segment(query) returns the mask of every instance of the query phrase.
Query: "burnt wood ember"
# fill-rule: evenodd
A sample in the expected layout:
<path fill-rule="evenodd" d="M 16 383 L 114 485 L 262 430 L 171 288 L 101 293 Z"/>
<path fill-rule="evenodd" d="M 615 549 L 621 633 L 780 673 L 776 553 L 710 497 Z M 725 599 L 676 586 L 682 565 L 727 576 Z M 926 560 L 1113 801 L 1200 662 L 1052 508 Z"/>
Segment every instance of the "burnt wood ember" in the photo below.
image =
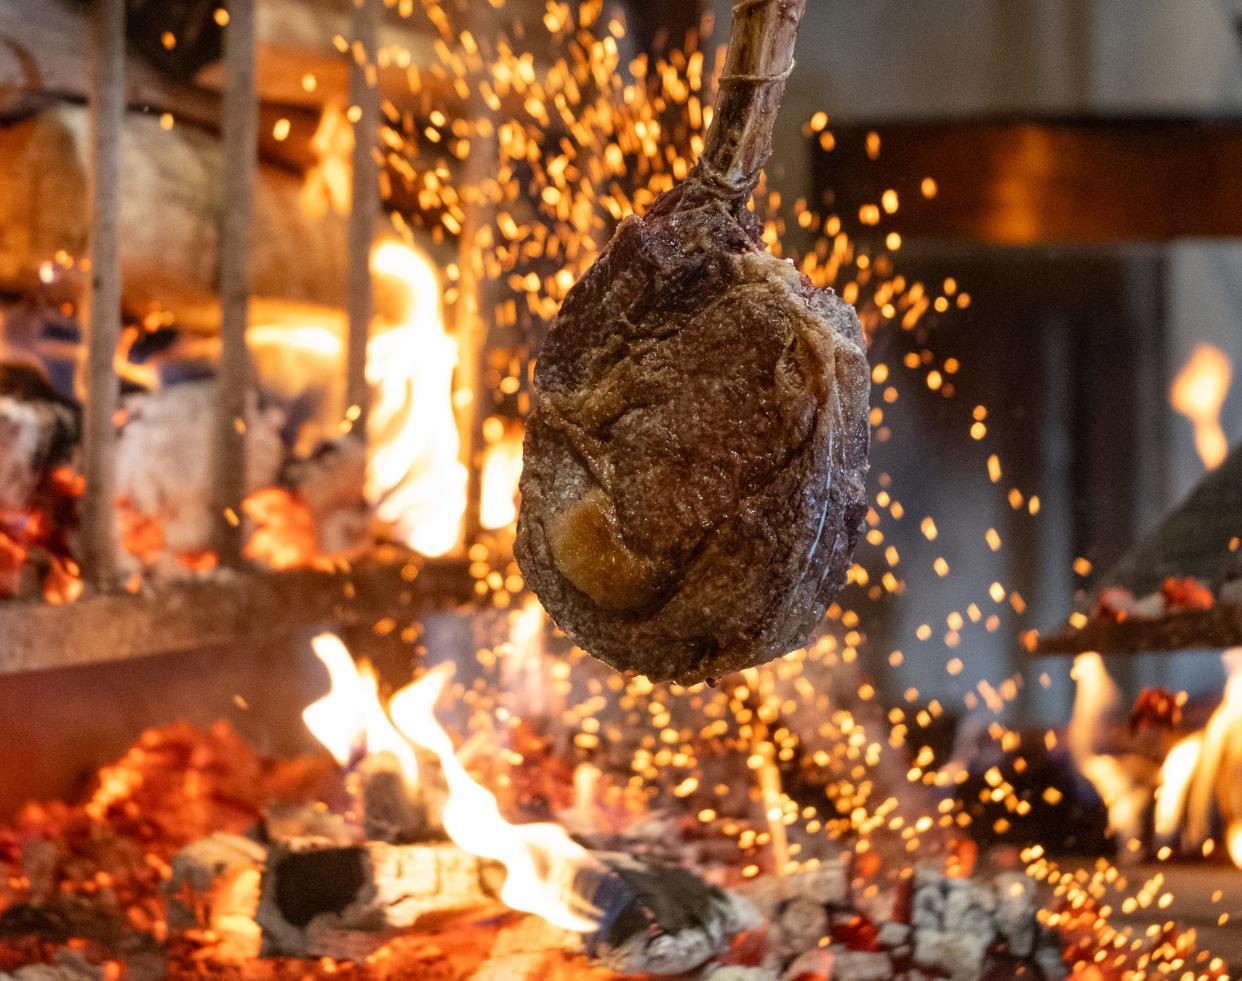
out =
<path fill-rule="evenodd" d="M 866 510 L 869 375 L 862 332 L 855 312 L 830 289 L 817 289 L 790 264 L 768 253 L 748 201 L 771 150 L 772 131 L 806 0 L 739 0 L 716 116 L 702 158 L 687 180 L 658 199 L 644 218 L 626 218 L 597 262 L 571 291 L 550 331 L 536 370 L 536 401 L 526 438 L 517 557 L 527 582 L 560 627 L 580 646 L 614 668 L 692 684 L 768 661 L 805 643 L 843 582 Z"/>
<path fill-rule="evenodd" d="M 0 508 L 17 510 L 27 507 L 36 490 L 52 468 L 68 462 L 77 443 L 80 419 L 77 407 L 58 395 L 41 372 L 28 364 L 0 363 Z"/>

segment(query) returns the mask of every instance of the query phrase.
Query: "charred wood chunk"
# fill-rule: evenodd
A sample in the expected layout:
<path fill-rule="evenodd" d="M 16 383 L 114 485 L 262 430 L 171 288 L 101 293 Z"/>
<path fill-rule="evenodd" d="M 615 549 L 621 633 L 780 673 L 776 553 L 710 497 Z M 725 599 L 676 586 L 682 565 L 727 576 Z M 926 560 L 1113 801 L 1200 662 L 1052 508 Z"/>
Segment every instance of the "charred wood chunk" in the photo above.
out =
<path fill-rule="evenodd" d="M 430 830 L 426 808 L 416 791 L 412 791 L 401 772 L 390 769 L 375 769 L 362 782 L 361 794 L 364 819 L 364 831 L 368 840 L 392 843 L 410 843 L 428 839 Z"/>
<path fill-rule="evenodd" d="M 125 420 L 117 441 L 117 494 L 122 503 L 122 516 L 117 525 L 126 573 L 152 568 L 169 578 L 185 577 L 188 567 L 179 559 L 204 553 L 212 548 L 216 517 L 210 502 L 217 449 L 213 441 L 203 439 L 203 420 L 211 418 L 221 393 L 219 381 L 193 381 L 130 396 L 123 401 Z M 246 411 L 246 462 L 245 489 L 248 494 L 274 486 L 286 452 L 280 434 L 284 414 L 250 399 Z"/>
<path fill-rule="evenodd" d="M 583 869 L 574 885 L 581 898 L 598 911 L 601 926 L 587 938 L 587 952 L 609 969 L 625 974 L 640 973 L 675 975 L 697 968 L 726 950 L 732 937 L 762 920 L 750 902 L 708 883 L 685 869 L 637 860 L 623 854 L 596 854 L 602 865 Z"/>
<path fill-rule="evenodd" d="M 644 218 L 626 217 L 598 260 L 569 293 L 550 331 L 535 371 L 536 397 L 526 439 L 516 555 L 527 582 L 559 625 L 578 645 L 616 669 L 692 684 L 768 661 L 805 643 L 843 583 L 866 511 L 869 375 L 862 332 L 856 312 L 830 289 L 818 289 L 791 264 L 767 252 L 760 222 L 746 204 L 770 149 L 772 128 L 805 2 L 766 2 L 739 4 L 726 74 L 704 157 L 686 181 L 658 198 Z"/>
<path fill-rule="evenodd" d="M 79 438 L 79 412 L 76 405 L 60 397 L 37 369 L 23 364 L 0 364 L 0 508 L 19 510 L 27 507 L 39 486 L 52 469 L 69 461 Z"/>

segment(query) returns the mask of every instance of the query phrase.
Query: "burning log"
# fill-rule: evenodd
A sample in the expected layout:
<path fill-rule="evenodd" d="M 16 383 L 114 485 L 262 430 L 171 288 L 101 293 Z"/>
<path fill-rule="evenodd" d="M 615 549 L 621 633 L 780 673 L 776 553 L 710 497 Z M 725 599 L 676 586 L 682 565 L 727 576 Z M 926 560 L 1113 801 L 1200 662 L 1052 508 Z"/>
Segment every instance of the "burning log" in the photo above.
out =
<path fill-rule="evenodd" d="M 346 847 L 318 839 L 302 839 L 279 844 L 271 848 L 263 875 L 257 919 L 263 933 L 263 954 L 359 959 L 431 914 L 454 912 L 495 904 L 502 878 L 500 866 L 469 854 L 449 843 L 402 845 L 374 843 Z"/>
<path fill-rule="evenodd" d="M 273 845 L 264 868 L 257 918 L 263 931 L 263 954 L 358 959 L 433 916 L 497 904 L 503 872 L 499 864 L 475 857 L 449 843 L 394 845 L 376 842 L 346 846 L 322 839 L 300 839 Z M 619 973 L 679 974 L 697 968 L 723 953 L 735 935 L 761 922 L 751 902 L 709 884 L 684 868 L 647 863 L 619 854 L 594 855 L 599 863 L 583 869 L 571 885 L 580 903 L 598 910 L 599 928 L 583 940 L 579 934 L 544 923 L 538 930 L 541 941 L 533 945 L 528 938 L 513 949 L 492 952 L 509 970 L 539 951 L 575 952 L 584 949 L 600 964 Z"/>
<path fill-rule="evenodd" d="M 364 832 L 368 840 L 399 844 L 410 844 L 444 839 L 442 815 L 446 792 L 438 769 L 430 769 L 425 755 L 415 754 L 419 759 L 418 781 L 413 784 L 403 771 L 397 759 L 386 751 L 368 755 L 350 776 L 349 782 L 361 806 Z"/>

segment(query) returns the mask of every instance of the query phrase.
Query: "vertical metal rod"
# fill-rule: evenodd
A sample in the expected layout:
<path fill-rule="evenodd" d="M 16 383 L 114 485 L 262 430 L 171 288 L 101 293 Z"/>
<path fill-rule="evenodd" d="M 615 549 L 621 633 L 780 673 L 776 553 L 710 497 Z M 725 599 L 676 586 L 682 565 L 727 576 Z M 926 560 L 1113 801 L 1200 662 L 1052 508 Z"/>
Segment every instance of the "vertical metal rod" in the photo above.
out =
<path fill-rule="evenodd" d="M 97 588 L 106 589 L 116 576 L 114 520 L 116 438 L 114 424 L 119 386 L 113 363 L 121 332 L 121 267 L 119 241 L 121 141 L 125 112 L 125 0 L 99 0 L 95 7 L 91 107 L 90 205 L 91 209 L 90 278 L 82 320 L 88 332 L 85 372 L 78 375 L 86 398 L 84 425 L 84 470 L 88 491 L 83 503 L 83 564 L 85 577 Z"/>
<path fill-rule="evenodd" d="M 251 367 L 246 342 L 250 281 L 249 267 L 252 244 L 254 182 L 257 163 L 258 127 L 258 105 L 256 91 L 256 54 L 255 0 L 230 0 L 224 46 L 226 78 L 223 105 L 222 217 L 220 241 L 221 351 L 219 367 L 220 393 L 215 427 L 216 451 L 213 478 L 213 506 L 217 521 L 217 549 L 222 565 L 240 565 L 243 544 L 240 520 L 245 488 L 245 420 L 247 396 L 251 387 Z"/>
<path fill-rule="evenodd" d="M 481 529 L 482 468 L 486 449 L 482 435 L 484 422 L 491 410 L 486 385 L 487 340 L 494 313 L 494 296 L 486 287 L 487 279 L 480 233 L 491 225 L 493 206 L 484 195 L 484 183 L 497 173 L 498 159 L 494 133 L 488 124 L 487 108 L 479 101 L 472 107 L 476 133 L 464 169 L 464 220 L 459 242 L 460 295 L 457 306 L 456 327 L 459 355 L 458 388 L 471 393 L 471 399 L 460 407 L 458 416 L 462 450 L 461 458 L 467 469 L 467 503 L 464 532 L 467 549 L 476 539 Z"/>
<path fill-rule="evenodd" d="M 380 197 L 376 157 L 380 123 L 380 93 L 378 81 L 377 42 L 382 0 L 354 0 L 350 77 L 350 117 L 353 121 L 355 142 L 352 165 L 352 204 L 348 230 L 348 328 L 346 388 L 349 420 L 360 437 L 365 439 L 369 397 L 366 375 L 366 353 L 373 310 L 373 292 L 370 257 L 380 210 Z"/>

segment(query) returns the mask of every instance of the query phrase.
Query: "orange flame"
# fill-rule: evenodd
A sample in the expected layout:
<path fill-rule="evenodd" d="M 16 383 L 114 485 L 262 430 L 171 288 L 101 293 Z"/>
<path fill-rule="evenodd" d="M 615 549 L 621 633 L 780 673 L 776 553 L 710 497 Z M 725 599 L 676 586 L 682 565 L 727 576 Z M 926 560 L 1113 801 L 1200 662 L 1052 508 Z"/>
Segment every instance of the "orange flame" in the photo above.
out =
<path fill-rule="evenodd" d="M 495 797 L 473 780 L 457 758 L 447 732 L 436 721 L 433 710 L 453 669 L 449 664 L 436 669 L 394 695 L 389 707 L 397 726 L 406 738 L 437 756 L 449 790 L 443 816 L 446 831 L 456 844 L 473 854 L 500 862 L 508 872 L 500 897 L 512 909 L 536 914 L 564 929 L 588 933 L 598 926 L 594 911 L 576 897 L 572 885 L 578 871 L 595 863 L 588 852 L 570 838 L 562 827 L 552 823 L 510 824 L 500 813 Z"/>
<path fill-rule="evenodd" d="M 447 553 L 459 543 L 466 504 L 466 470 L 458 458 L 460 441 L 452 404 L 452 379 L 457 360 L 457 346 L 444 329 L 437 274 L 429 258 L 414 246 L 391 240 L 377 244 L 370 259 L 373 276 L 386 287 L 384 296 L 397 300 L 401 309 L 376 318 L 367 350 L 367 377 L 373 389 L 369 415 L 366 496 L 377 516 L 401 542 L 432 558 Z M 311 323 L 309 313 L 298 312 L 291 323 L 261 323 L 248 329 L 248 341 L 273 379 L 317 369 L 330 378 L 342 374 L 344 361 L 343 318 Z M 315 551 L 305 552 L 302 541 L 291 564 L 308 565 Z M 289 543 L 284 541 L 254 546 L 265 553 Z M 253 502 L 270 519 L 272 500 Z M 281 539 L 306 537 L 283 526 Z"/>
<path fill-rule="evenodd" d="M 418 781 L 418 763 L 413 750 L 391 723 L 379 699 L 378 681 L 369 663 L 356 666 L 351 655 L 338 637 L 323 633 L 312 640 L 312 648 L 328 670 L 331 687 L 329 693 L 306 708 L 303 713 L 303 720 L 312 733 L 332 754 L 341 766 L 347 766 L 360 754 L 389 754 L 395 761 L 407 784 L 411 786 Z"/>
<path fill-rule="evenodd" d="M 354 144 L 353 126 L 349 121 L 346 113 L 338 103 L 332 101 L 326 105 L 310 144 L 317 160 L 307 173 L 302 190 L 302 205 L 310 216 L 323 217 L 330 209 L 341 216 L 349 213 L 352 195 L 352 156 Z"/>
<path fill-rule="evenodd" d="M 318 546 L 314 520 L 307 505 L 297 496 L 284 488 L 268 488 L 249 495 L 242 503 L 243 512 L 257 525 L 242 551 L 246 558 L 263 563 L 271 569 L 284 570 L 313 567 L 316 563 Z"/>
<path fill-rule="evenodd" d="M 597 864 L 587 851 L 571 839 L 561 826 L 548 823 L 512 825 L 502 817 L 495 797 L 472 778 L 457 757 L 448 734 L 436 720 L 433 710 L 453 669 L 451 665 L 441 666 L 392 696 L 386 713 L 378 695 L 378 684 L 369 664 L 356 665 L 342 641 L 332 634 L 322 634 L 312 641 L 313 650 L 328 670 L 331 686 L 329 693 L 306 708 L 302 716 L 307 726 L 343 767 L 352 764 L 360 754 L 390 753 L 396 758 L 409 786 L 417 783 L 418 769 L 413 747 L 425 748 L 437 757 L 449 791 L 442 817 L 449 838 L 469 853 L 500 862 L 508 871 L 500 898 L 513 909 L 533 913 L 564 929 L 588 933 L 598 926 L 593 912 L 571 887 L 580 869 Z"/>
<path fill-rule="evenodd" d="M 1098 652 L 1085 652 L 1076 657 L 1071 675 L 1077 684 L 1074 706 L 1067 732 L 1068 745 L 1076 766 L 1098 792 L 1108 811 L 1110 829 L 1128 841 L 1137 840 L 1142 832 L 1143 813 L 1150 798 L 1150 790 L 1114 756 L 1095 752 L 1094 737 L 1100 732 L 1107 717 L 1119 703 L 1120 695 Z"/>
<path fill-rule="evenodd" d="M 1218 797 L 1218 783 L 1229 761 L 1230 751 L 1242 743 L 1242 647 L 1224 652 L 1223 659 L 1227 675 L 1222 703 L 1213 714 L 1202 732 L 1202 753 L 1190 785 L 1186 805 L 1185 830 L 1186 836 L 1192 846 L 1198 846 L 1206 840 L 1209 834 L 1213 800 Z M 1226 820 L 1242 820 L 1242 815 L 1225 814 Z M 1220 795 L 1222 809 L 1228 806 L 1228 802 Z M 1240 775 L 1234 774 L 1232 779 L 1238 779 Z"/>
<path fill-rule="evenodd" d="M 1160 837 L 1171 837 L 1179 831 L 1191 781 L 1202 757 L 1203 743 L 1203 733 L 1195 733 L 1176 744 L 1169 752 L 1162 765 L 1160 775 L 1161 781 L 1156 796 L 1156 805 L 1154 813 L 1154 829 Z"/>
<path fill-rule="evenodd" d="M 466 502 L 466 470 L 458 458 L 460 443 L 452 402 L 452 379 L 457 360 L 457 345 L 446 333 L 440 308 L 440 291 L 436 272 L 427 256 L 412 246 L 390 240 L 377 246 L 372 254 L 372 274 L 396 281 L 404 290 L 408 302 L 399 326 L 373 337 L 368 348 L 367 376 L 376 391 L 369 418 L 370 457 L 366 491 L 378 514 L 408 546 L 427 556 L 444 555 L 458 544 Z"/>
<path fill-rule="evenodd" d="M 1242 647 L 1223 653 L 1227 678 L 1222 701 L 1203 729 L 1180 740 L 1168 751 L 1160 769 L 1153 816 L 1154 832 L 1162 839 L 1180 838 L 1180 844 L 1187 849 L 1205 848 L 1208 844 L 1214 810 L 1219 811 L 1225 821 L 1227 850 L 1235 864 L 1242 868 L 1242 798 L 1233 787 L 1242 772 L 1229 772 L 1238 768 L 1237 748 L 1242 745 Z M 1141 833 L 1143 812 L 1153 793 L 1141 776 L 1130 772 L 1117 757 L 1095 753 L 1091 742 L 1117 701 L 1119 695 L 1098 653 L 1084 653 L 1076 659 L 1072 675 L 1077 683 L 1074 710 L 1067 735 L 1071 752 L 1079 771 L 1093 784 L 1108 808 L 1110 829 L 1133 840 Z"/>
<path fill-rule="evenodd" d="M 1238 868 L 1242 868 L 1242 819 L 1232 823 L 1227 835 L 1227 845 L 1229 854 L 1233 862 Z"/>
<path fill-rule="evenodd" d="M 1212 470 L 1222 463 L 1228 452 L 1228 442 L 1220 424 L 1220 413 L 1232 381 L 1232 363 L 1226 354 L 1212 345 L 1200 343 L 1196 346 L 1189 360 L 1172 382 L 1169 398 L 1174 409 L 1188 418 L 1194 426 L 1196 449 L 1207 469 Z"/>

